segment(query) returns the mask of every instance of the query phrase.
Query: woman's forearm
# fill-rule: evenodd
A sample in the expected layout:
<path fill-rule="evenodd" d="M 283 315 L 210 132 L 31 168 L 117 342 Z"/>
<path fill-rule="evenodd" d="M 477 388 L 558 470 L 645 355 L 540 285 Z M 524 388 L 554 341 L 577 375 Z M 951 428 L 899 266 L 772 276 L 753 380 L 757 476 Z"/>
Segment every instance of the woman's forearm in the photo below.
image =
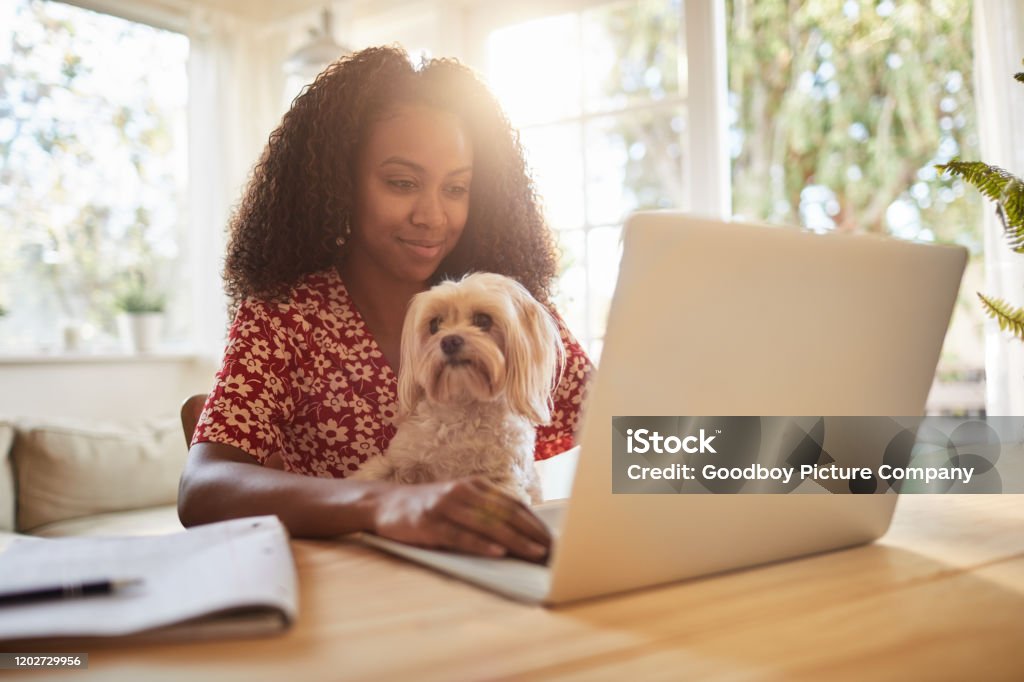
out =
<path fill-rule="evenodd" d="M 192 447 L 179 487 L 178 510 L 180 520 L 186 527 L 233 518 L 273 514 L 278 516 L 293 537 L 327 537 L 373 529 L 375 505 L 381 491 L 390 484 L 380 482 L 340 480 L 299 475 L 258 465 L 250 456 L 233 447 L 211 443 L 200 443 Z"/>
<path fill-rule="evenodd" d="M 369 531 L 394 540 L 427 547 L 437 547 L 494 557 L 508 554 L 536 562 L 546 555 L 551 539 L 546 527 L 521 503 L 484 478 L 474 477 L 414 485 L 388 482 L 309 477 L 258 465 L 247 453 L 230 446 L 202 442 L 192 447 L 179 487 L 178 512 L 181 522 L 188 527 L 232 518 L 276 514 L 294 538 L 332 537 L 358 531 Z"/>

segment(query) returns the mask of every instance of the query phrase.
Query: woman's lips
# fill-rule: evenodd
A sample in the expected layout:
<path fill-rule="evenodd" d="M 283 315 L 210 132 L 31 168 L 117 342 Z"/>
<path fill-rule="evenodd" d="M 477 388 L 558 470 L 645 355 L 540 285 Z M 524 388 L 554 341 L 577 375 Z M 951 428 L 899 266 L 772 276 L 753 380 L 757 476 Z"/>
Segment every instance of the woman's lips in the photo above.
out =
<path fill-rule="evenodd" d="M 445 241 L 420 240 L 399 238 L 400 242 L 416 255 L 424 259 L 433 260 L 441 253 Z"/>

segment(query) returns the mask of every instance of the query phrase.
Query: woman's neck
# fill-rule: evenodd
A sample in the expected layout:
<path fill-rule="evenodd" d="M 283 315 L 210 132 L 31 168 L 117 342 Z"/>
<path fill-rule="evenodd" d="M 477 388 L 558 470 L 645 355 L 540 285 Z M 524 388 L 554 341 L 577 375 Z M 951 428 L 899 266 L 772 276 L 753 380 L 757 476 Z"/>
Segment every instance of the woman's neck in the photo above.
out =
<path fill-rule="evenodd" d="M 366 259 L 344 259 L 337 267 L 352 300 L 372 333 L 380 340 L 400 338 L 401 330 L 407 306 L 412 296 L 429 288 L 427 283 L 407 282 L 396 279 L 376 268 Z"/>

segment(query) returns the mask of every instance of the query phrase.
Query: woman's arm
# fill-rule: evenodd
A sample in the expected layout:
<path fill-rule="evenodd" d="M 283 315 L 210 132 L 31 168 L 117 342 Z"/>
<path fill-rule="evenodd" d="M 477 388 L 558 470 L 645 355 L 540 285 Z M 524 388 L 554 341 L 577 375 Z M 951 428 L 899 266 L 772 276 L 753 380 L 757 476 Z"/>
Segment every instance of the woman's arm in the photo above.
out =
<path fill-rule="evenodd" d="M 179 488 L 178 516 L 185 527 L 232 518 L 269 514 L 276 514 L 294 537 L 330 537 L 363 530 L 411 544 L 449 549 L 488 556 L 514 555 L 531 560 L 543 559 L 550 545 L 550 536 L 544 526 L 522 503 L 504 494 L 488 481 L 477 477 L 445 482 L 417 485 L 310 477 L 260 466 L 246 452 L 228 445 L 206 442 L 192 446 Z"/>
<path fill-rule="evenodd" d="M 336 480 L 301 475 L 261 466 L 250 455 L 235 447 L 218 443 L 205 442 L 192 445 L 179 487 L 178 504 L 179 519 L 186 527 L 233 518 L 276 513 L 292 535 L 299 537 L 327 537 L 369 529 L 371 516 L 369 497 L 376 486 L 362 485 L 339 486 Z M 338 513 L 340 507 L 346 513 Z"/>

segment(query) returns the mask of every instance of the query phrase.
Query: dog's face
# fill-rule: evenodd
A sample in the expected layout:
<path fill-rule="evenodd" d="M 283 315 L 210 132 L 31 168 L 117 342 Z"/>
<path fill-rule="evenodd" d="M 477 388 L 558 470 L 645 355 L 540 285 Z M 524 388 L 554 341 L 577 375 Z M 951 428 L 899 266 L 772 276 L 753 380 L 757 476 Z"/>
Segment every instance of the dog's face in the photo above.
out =
<path fill-rule="evenodd" d="M 507 277 L 489 273 L 470 274 L 458 282 L 444 282 L 413 298 L 405 319 L 401 344 L 401 364 L 399 376 L 399 405 L 402 413 L 411 412 L 417 402 L 424 398 L 441 405 L 506 400 L 510 409 L 535 423 L 546 423 L 550 418 L 549 398 L 554 379 L 561 365 L 564 351 L 552 316 L 518 283 Z"/>

